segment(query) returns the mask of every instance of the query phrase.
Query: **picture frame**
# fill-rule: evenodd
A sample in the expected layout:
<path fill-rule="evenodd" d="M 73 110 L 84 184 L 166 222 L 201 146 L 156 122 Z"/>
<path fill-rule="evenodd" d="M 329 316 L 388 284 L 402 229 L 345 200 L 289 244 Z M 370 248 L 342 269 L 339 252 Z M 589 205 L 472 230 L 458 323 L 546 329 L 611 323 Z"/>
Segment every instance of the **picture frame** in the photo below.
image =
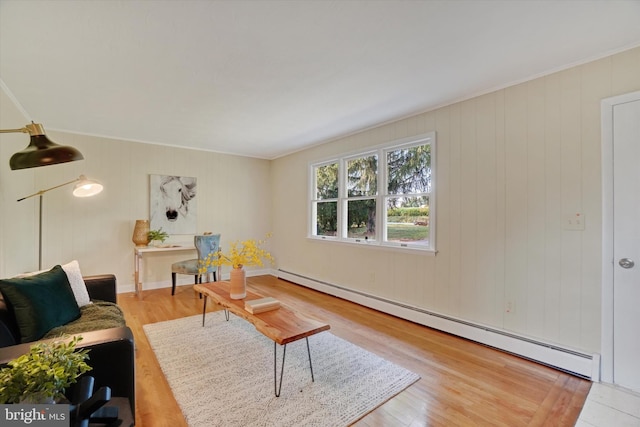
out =
<path fill-rule="evenodd" d="M 197 226 L 197 178 L 171 175 L 163 175 L 151 174 L 149 179 L 150 203 L 150 229 L 155 230 L 161 229 L 170 235 L 195 234 Z"/>

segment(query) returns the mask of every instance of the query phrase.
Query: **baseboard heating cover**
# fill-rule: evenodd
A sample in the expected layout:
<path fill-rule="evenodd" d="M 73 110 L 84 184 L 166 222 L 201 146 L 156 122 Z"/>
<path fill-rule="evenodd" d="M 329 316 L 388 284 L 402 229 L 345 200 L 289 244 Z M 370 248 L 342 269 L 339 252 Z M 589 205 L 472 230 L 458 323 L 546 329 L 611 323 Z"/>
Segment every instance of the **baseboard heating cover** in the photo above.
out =
<path fill-rule="evenodd" d="M 600 355 L 585 353 L 487 326 L 478 324 L 383 298 L 370 294 L 325 282 L 291 272 L 279 269 L 276 274 L 281 279 L 356 303 L 404 319 L 458 336 L 526 358 L 553 367 L 580 377 L 596 381 L 600 381 Z"/>

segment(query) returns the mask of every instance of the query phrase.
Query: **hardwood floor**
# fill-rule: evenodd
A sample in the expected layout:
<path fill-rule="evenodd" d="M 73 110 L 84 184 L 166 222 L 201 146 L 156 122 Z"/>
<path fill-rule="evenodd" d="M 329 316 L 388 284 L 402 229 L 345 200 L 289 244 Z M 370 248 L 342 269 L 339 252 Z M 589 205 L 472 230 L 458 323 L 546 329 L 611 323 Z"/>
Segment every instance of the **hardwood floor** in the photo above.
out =
<path fill-rule="evenodd" d="M 512 355 L 406 321 L 312 290 L 269 276 L 247 278 L 249 288 L 258 293 L 275 297 L 288 305 L 326 321 L 332 326 L 330 332 L 420 375 L 419 381 L 357 422 L 356 426 L 486 426 L 574 426 L 591 386 L 590 382 Z M 172 298 L 170 288 L 145 291 L 138 298 L 132 293 L 119 294 L 118 299 L 136 339 L 136 423 L 137 427 L 186 426 L 185 421 L 142 330 L 142 325 L 202 313 L 202 302 L 189 286 L 178 287 Z M 218 310 L 214 307 L 208 307 L 208 311 Z"/>

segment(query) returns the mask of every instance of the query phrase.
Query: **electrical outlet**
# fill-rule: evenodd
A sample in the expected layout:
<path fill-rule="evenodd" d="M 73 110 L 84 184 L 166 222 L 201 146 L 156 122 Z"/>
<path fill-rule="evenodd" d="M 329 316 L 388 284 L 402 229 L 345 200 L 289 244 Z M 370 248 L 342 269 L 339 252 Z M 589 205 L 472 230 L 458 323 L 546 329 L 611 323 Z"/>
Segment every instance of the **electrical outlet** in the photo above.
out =
<path fill-rule="evenodd" d="M 584 214 L 579 212 L 566 215 L 564 219 L 564 229 L 566 230 L 579 231 L 583 231 L 585 228 L 585 218 Z"/>
<path fill-rule="evenodd" d="M 511 301 L 507 301 L 505 305 L 505 312 L 508 313 L 513 313 L 515 310 L 515 304 Z"/>

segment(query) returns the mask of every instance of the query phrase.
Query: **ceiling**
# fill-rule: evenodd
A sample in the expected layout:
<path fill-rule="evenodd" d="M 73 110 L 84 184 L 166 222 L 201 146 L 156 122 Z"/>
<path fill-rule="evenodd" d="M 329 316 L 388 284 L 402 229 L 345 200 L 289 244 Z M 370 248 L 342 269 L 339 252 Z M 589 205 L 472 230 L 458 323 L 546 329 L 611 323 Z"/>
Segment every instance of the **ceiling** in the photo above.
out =
<path fill-rule="evenodd" d="M 385 122 L 395 120 L 640 45 L 640 1 L 636 0 L 518 0 L 393 1 L 301 0 L 297 1 L 127 0 L 0 0 L 0 84 L 28 117 L 48 129 L 272 159 Z"/>

